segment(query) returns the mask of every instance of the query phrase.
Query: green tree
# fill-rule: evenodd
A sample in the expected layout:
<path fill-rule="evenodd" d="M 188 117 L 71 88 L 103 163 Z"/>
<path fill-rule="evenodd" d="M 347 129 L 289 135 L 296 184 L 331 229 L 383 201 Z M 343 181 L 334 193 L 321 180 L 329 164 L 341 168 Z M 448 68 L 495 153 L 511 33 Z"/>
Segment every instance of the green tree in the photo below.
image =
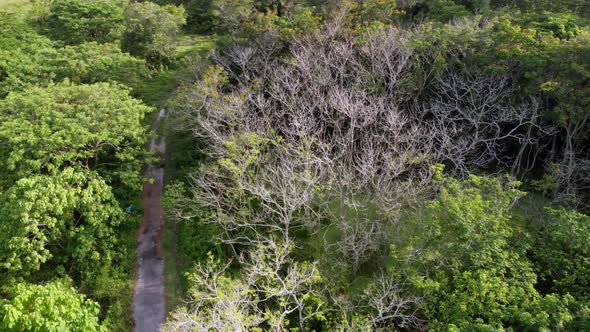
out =
<path fill-rule="evenodd" d="M 90 42 L 72 46 L 67 46 L 58 50 L 59 54 L 58 68 L 56 71 L 56 79 L 59 80 L 68 78 L 71 82 L 81 84 L 89 84 L 99 82 L 106 82 L 113 81 L 122 83 L 130 87 L 135 89 L 139 88 L 143 80 L 150 76 L 144 60 L 136 58 L 127 53 L 122 52 L 118 45 L 111 43 L 100 44 L 95 42 Z"/>
<path fill-rule="evenodd" d="M 146 129 L 143 124 L 144 115 L 151 109 L 138 100 L 130 98 L 128 88 L 107 83 L 99 83 L 91 85 L 74 85 L 67 82 L 44 87 L 34 87 L 25 92 L 13 93 L 0 103 L 0 134 L 1 150 L 0 167 L 3 171 L 2 183 L 9 186 L 17 179 L 39 173 L 46 174 L 55 174 L 65 167 L 74 166 L 97 171 L 110 183 L 123 184 L 125 188 L 119 186 L 120 191 L 138 190 L 140 182 L 140 171 L 145 158 Z"/>
<path fill-rule="evenodd" d="M 455 328 L 471 330 L 521 326 L 528 328 L 555 328 L 564 325 L 573 319 L 566 306 L 572 299 L 553 298 L 558 305 L 548 306 L 546 301 L 551 301 L 540 296 L 535 289 L 536 277 L 531 264 L 524 256 L 524 249 L 514 245 L 511 240 L 514 231 L 511 225 L 511 205 L 524 194 L 517 189 L 518 184 L 510 181 L 487 177 L 470 176 L 466 181 L 460 181 L 438 174 L 436 179 L 442 187 L 437 199 L 427 205 L 426 210 L 409 218 L 398 238 L 392 246 L 392 271 L 400 278 L 409 278 L 415 288 L 425 300 L 423 307 L 432 329 Z"/>
<path fill-rule="evenodd" d="M 193 0 L 185 5 L 187 12 L 187 27 L 192 31 L 204 33 L 209 33 L 214 29 L 213 22 L 213 18 L 211 15 L 211 5 L 214 0 Z"/>
<path fill-rule="evenodd" d="M 389 25 L 393 23 L 400 13 L 396 0 L 365 0 L 363 1 L 351 1 L 351 10 L 348 15 L 348 19 L 353 27 L 357 27 L 374 24 L 378 22 L 382 24 Z"/>
<path fill-rule="evenodd" d="M 124 1 L 100 0 L 54 0 L 49 7 L 50 11 L 46 23 L 49 34 L 52 38 L 63 41 L 67 44 L 78 44 L 86 41 L 109 42 L 119 39 L 124 28 L 124 14 L 123 7 Z"/>
<path fill-rule="evenodd" d="M 76 83 L 88 83 L 116 81 L 137 89 L 142 80 L 148 77 L 149 73 L 144 60 L 136 58 L 127 53 L 122 52 L 118 44 L 90 42 L 59 48 L 57 44 L 46 37 L 38 34 L 27 21 L 13 14 L 0 13 L 0 97 L 5 97 L 9 91 L 21 91 L 33 85 L 46 86 L 52 81 L 61 81 L 67 78 Z"/>
<path fill-rule="evenodd" d="M 0 12 L 0 98 L 5 97 L 8 92 L 15 90 L 22 90 L 27 87 L 34 84 L 46 84 L 54 78 L 57 67 L 58 54 L 54 47 L 54 43 L 46 37 L 37 34 L 29 24 L 16 15 L 3 12 Z"/>
<path fill-rule="evenodd" d="M 424 10 L 424 15 L 428 18 L 437 21 L 443 22 L 447 22 L 453 19 L 457 18 L 472 15 L 469 11 L 464 5 L 458 4 L 452 0 L 423 0 Z"/>
<path fill-rule="evenodd" d="M 284 41 L 288 41 L 297 36 L 307 32 L 318 31 L 321 27 L 321 17 L 314 15 L 314 9 L 307 7 L 295 9 L 281 16 L 280 16 L 274 11 L 270 11 L 265 14 L 261 13 L 256 16 L 256 20 L 252 23 L 245 23 L 246 33 L 258 33 L 272 31 L 276 32 L 280 40 Z"/>
<path fill-rule="evenodd" d="M 79 171 L 69 168 L 53 176 L 42 175 L 21 179 L 0 197 L 0 241 L 4 244 L 0 250 L 0 269 L 16 276 L 29 274 L 40 270 L 43 264 L 51 260 L 53 266 L 62 265 L 69 271 L 75 271 L 87 277 L 97 270 L 96 266 L 108 264 L 115 249 L 117 227 L 124 221 L 124 214 L 108 185 L 94 173 L 86 171 Z"/>
<path fill-rule="evenodd" d="M 492 5 L 495 7 L 501 7 L 505 6 L 517 8 L 527 11 L 544 12 L 542 11 L 567 12 L 576 13 L 590 18 L 590 3 L 585 0 L 562 0 L 558 1 L 546 0 L 491 0 Z"/>
<path fill-rule="evenodd" d="M 540 278 L 540 287 L 543 292 L 554 292 L 562 294 L 568 293 L 578 297 L 587 297 L 590 292 L 590 246 L 587 241 L 590 237 L 590 217 L 578 212 L 564 208 L 546 208 L 546 213 L 543 217 L 531 220 L 530 229 L 533 240 L 531 247 L 530 254 Z"/>
<path fill-rule="evenodd" d="M 136 2 L 129 5 L 126 11 L 127 20 L 126 25 L 126 29 L 122 43 L 122 49 L 134 55 L 144 57 L 151 65 L 156 66 L 169 64 L 174 59 L 178 37 L 180 36 L 182 27 L 186 22 L 184 7 L 171 5 L 160 6 L 151 2 Z"/>
<path fill-rule="evenodd" d="M 13 290 L 15 296 L 8 300 L 0 300 L 0 330 L 5 331 L 12 331 L 16 332 L 25 331 L 66 332 L 76 332 L 97 331 L 101 330 L 98 317 L 99 311 L 99 305 L 80 294 L 66 282 L 57 280 L 41 285 L 22 283 L 17 285 Z"/>
<path fill-rule="evenodd" d="M 217 30 L 223 33 L 232 33 L 240 30 L 244 22 L 249 22 L 255 14 L 254 0 L 213 0 L 211 6 L 211 15 L 213 19 L 213 23 Z"/>

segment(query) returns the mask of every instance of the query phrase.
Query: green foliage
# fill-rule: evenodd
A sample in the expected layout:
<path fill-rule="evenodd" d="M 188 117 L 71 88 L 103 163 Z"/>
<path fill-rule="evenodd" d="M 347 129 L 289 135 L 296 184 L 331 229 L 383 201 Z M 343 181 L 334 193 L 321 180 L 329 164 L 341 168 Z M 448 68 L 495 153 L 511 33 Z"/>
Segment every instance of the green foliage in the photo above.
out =
<path fill-rule="evenodd" d="M 96 170 L 110 183 L 120 183 L 133 190 L 138 190 L 140 182 L 139 172 L 145 160 L 143 146 L 147 140 L 145 129 L 142 122 L 145 115 L 150 109 L 137 100 L 130 97 L 128 89 L 121 86 L 104 83 L 99 83 L 92 85 L 74 85 L 67 82 L 59 84 L 53 84 L 45 88 L 31 88 L 26 92 L 10 94 L 0 105 L 0 136 L 2 156 L 0 163 L 5 175 L 2 182 L 9 185 L 13 180 L 37 173 L 54 174 L 64 167 L 75 166 Z"/>
<path fill-rule="evenodd" d="M 118 45 L 110 43 L 104 44 L 92 42 L 58 48 L 56 43 L 37 33 L 26 21 L 11 14 L 0 13 L 2 17 L 0 24 L 0 97 L 4 97 L 9 91 L 21 91 L 33 85 L 46 86 L 52 81 L 60 81 L 66 79 L 76 83 L 88 83 L 116 81 L 137 89 L 142 81 L 150 75 L 143 61 L 121 51 Z"/>
<path fill-rule="evenodd" d="M 43 285 L 38 285 L 22 283 L 17 285 L 13 291 L 15 296 L 9 300 L 0 300 L 0 328 L 4 331 L 35 331 L 58 332 L 66 331 L 71 332 L 101 331 L 98 320 L 99 305 L 80 294 L 66 281 L 56 280 Z"/>
<path fill-rule="evenodd" d="M 436 179 L 442 187 L 437 199 L 427 205 L 426 210 L 407 221 L 399 237 L 392 246 L 392 272 L 401 277 L 408 276 L 416 289 L 426 300 L 424 311 L 434 329 L 451 328 L 468 329 L 491 329 L 512 326 L 547 328 L 555 328 L 573 320 L 568 305 L 574 298 L 554 296 L 542 298 L 535 289 L 536 277 L 533 267 L 525 257 L 523 249 L 511 243 L 512 229 L 510 208 L 516 200 L 524 194 L 517 189 L 518 184 L 505 179 L 471 176 L 466 181 L 459 181 L 438 174 Z"/>
<path fill-rule="evenodd" d="M 211 14 L 213 0 L 193 0 L 186 4 L 185 6 L 187 13 L 187 28 L 191 31 L 202 33 L 210 33 L 214 29 L 213 18 Z"/>
<path fill-rule="evenodd" d="M 52 80 L 55 76 L 55 72 L 58 68 L 57 60 L 58 54 L 54 47 L 54 43 L 46 37 L 37 34 L 30 25 L 16 15 L 3 12 L 0 12 L 0 98 L 2 98 L 9 92 L 15 90 L 22 90 L 33 84 L 46 84 Z"/>
<path fill-rule="evenodd" d="M 492 42 L 487 29 L 482 29 L 478 20 L 466 18 L 456 24 L 442 24 L 429 22 L 421 25 L 414 31 L 410 32 L 408 40 L 409 45 L 414 49 L 413 66 L 412 71 L 402 80 L 402 86 L 407 92 L 408 96 L 422 95 L 428 87 L 433 78 L 448 70 L 456 67 L 463 68 L 469 65 L 467 57 L 489 47 Z"/>
<path fill-rule="evenodd" d="M 351 9 L 347 16 L 348 24 L 353 28 L 359 29 L 365 26 L 369 26 L 378 23 L 385 25 L 389 25 L 395 22 L 395 19 L 402 13 L 398 10 L 397 1 L 395 0 L 369 0 L 367 1 L 353 1 L 351 4 Z"/>
<path fill-rule="evenodd" d="M 540 286 L 543 292 L 555 292 L 561 294 L 569 293 L 576 297 L 586 298 L 590 292 L 590 247 L 587 242 L 590 237 L 590 217 L 581 213 L 563 208 L 551 208 L 547 207 L 544 218 L 531 220 L 530 230 L 533 238 L 530 253 L 540 280 Z"/>
<path fill-rule="evenodd" d="M 576 37 L 580 32 L 584 23 L 581 18 L 573 14 L 553 13 L 546 12 L 539 14 L 527 14 L 520 17 L 516 17 L 516 21 L 520 25 L 525 26 L 529 26 L 542 34 L 549 34 L 560 39 L 571 39 Z"/>
<path fill-rule="evenodd" d="M 59 54 L 59 59 L 57 71 L 57 80 L 68 78 L 71 82 L 79 84 L 89 84 L 99 82 L 106 82 L 113 81 L 121 83 L 138 90 L 144 80 L 149 77 L 149 73 L 146 67 L 145 61 L 122 52 L 118 45 L 109 43 L 101 44 L 93 42 L 72 46 L 67 46 L 58 50 Z"/>
<path fill-rule="evenodd" d="M 50 12 L 46 23 L 49 34 L 53 39 L 61 40 L 67 44 L 78 44 L 84 42 L 94 41 L 99 42 L 111 42 L 119 39 L 124 27 L 124 22 L 123 1 L 101 0 L 54 0 L 50 6 Z"/>
<path fill-rule="evenodd" d="M 211 6 L 210 14 L 213 20 L 213 24 L 219 32 L 226 33 L 230 33 L 238 31 L 240 29 L 243 22 L 247 22 L 254 13 L 254 0 L 213 0 Z"/>
<path fill-rule="evenodd" d="M 575 13 L 590 18 L 590 3 L 585 0 L 562 0 L 558 1 L 546 0 L 492 0 L 492 6 L 497 7 L 508 6 L 514 8 L 518 8 L 522 10 L 528 11 L 541 12 L 546 11 Z"/>
<path fill-rule="evenodd" d="M 182 251 L 194 262 L 201 262 L 205 260 L 208 252 L 215 252 L 217 257 L 223 257 L 223 251 L 216 241 L 221 236 L 221 231 L 217 225 L 208 224 L 204 224 L 196 222 L 191 222 L 182 226 L 180 233 L 180 242 L 179 244 Z"/>
<path fill-rule="evenodd" d="M 118 43 L 125 26 L 123 11 L 127 1 L 85 0 L 35 1 L 21 8 L 11 7 L 11 13 L 0 12 L 0 166 L 3 175 L 0 184 L 0 280 L 0 308 L 0 331 L 99 331 L 99 320 L 104 330 L 125 331 L 131 328 L 130 309 L 133 283 L 130 278 L 134 263 L 135 236 L 139 215 L 125 215 L 120 206 L 136 200 L 140 188 L 141 172 L 148 154 L 144 151 L 147 136 L 144 117 L 151 109 L 129 96 L 131 87 L 137 96 L 150 74 L 143 61 L 121 51 Z M 37 286 L 57 277 L 73 278 L 72 284 Z M 84 309 L 73 286 L 97 303 L 85 299 Z"/>
<path fill-rule="evenodd" d="M 470 11 L 464 6 L 456 3 L 452 0 L 427 0 L 422 3 L 425 7 L 424 15 L 430 19 L 442 22 L 447 22 L 454 19 L 470 15 Z"/>
<path fill-rule="evenodd" d="M 122 43 L 123 50 L 129 52 L 133 55 L 144 57 L 151 66 L 169 65 L 175 57 L 175 52 L 178 38 L 181 32 L 182 26 L 186 23 L 185 12 L 182 6 L 165 5 L 161 7 L 151 2 L 134 2 L 128 6 L 125 13 L 127 17 L 126 28 Z"/>
<path fill-rule="evenodd" d="M 124 221 L 124 215 L 109 186 L 95 174 L 76 170 L 70 168 L 54 176 L 36 176 L 19 180 L 16 184 L 4 193 L 0 200 L 0 217 L 3 221 L 0 225 L 0 239 L 4 244 L 0 251 L 0 260 L 2 269 L 7 272 L 27 275 L 40 269 L 43 264 L 52 259 L 55 264 L 64 264 L 69 270 L 73 268 L 86 275 L 92 274 L 96 267 L 110 262 L 111 252 L 115 250 L 116 229 Z"/>
<path fill-rule="evenodd" d="M 306 7 L 300 7 L 280 17 L 275 11 L 271 11 L 264 14 L 261 13 L 256 16 L 255 22 L 244 25 L 248 30 L 252 30 L 254 32 L 264 32 L 273 31 L 277 32 L 279 39 L 284 41 L 288 41 L 295 37 L 307 32 L 318 31 L 321 26 L 321 18 L 314 15 L 314 8 Z"/>
<path fill-rule="evenodd" d="M 590 91 L 587 87 L 590 75 L 590 30 L 578 27 L 572 17 L 563 15 L 547 19 L 541 15 L 535 22 L 532 16 L 526 17 L 520 22 L 509 17 L 503 17 L 494 24 L 491 36 L 493 43 L 492 48 L 489 53 L 483 55 L 476 61 L 483 62 L 491 70 L 497 72 L 511 71 L 518 74 L 517 78 L 527 93 L 540 95 L 546 100 L 547 106 L 546 114 L 558 125 L 565 126 L 569 123 L 576 123 L 587 116 L 586 109 L 590 102 Z"/>

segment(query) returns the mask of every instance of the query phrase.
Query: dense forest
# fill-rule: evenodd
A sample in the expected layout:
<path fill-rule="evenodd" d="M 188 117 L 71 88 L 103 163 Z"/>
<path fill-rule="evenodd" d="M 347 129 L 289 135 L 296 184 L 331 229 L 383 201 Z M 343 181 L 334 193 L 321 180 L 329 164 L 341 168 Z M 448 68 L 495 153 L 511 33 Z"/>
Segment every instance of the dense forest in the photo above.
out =
<path fill-rule="evenodd" d="M 158 331 L 590 331 L 590 2 L 581 0 L 203 0 L 0 0 L 0 331 L 139 331 L 133 316 L 133 290 L 137 272 L 137 233 L 143 218 L 142 187 L 155 181 L 144 173 L 150 164 L 165 168 L 165 225 L 161 235 L 167 317 Z M 150 150 L 149 140 L 166 137 L 166 152 Z M 157 117 L 159 109 L 166 109 L 166 118 Z"/>

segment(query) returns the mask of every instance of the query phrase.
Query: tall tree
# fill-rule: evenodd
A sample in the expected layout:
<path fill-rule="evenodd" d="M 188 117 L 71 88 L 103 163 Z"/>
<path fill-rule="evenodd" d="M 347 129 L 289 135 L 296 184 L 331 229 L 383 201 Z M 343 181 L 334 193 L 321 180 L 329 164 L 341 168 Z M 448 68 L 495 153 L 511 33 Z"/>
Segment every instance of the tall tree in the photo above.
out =
<path fill-rule="evenodd" d="M 37 331 L 56 332 L 60 331 L 75 332 L 88 332 L 101 330 L 98 319 L 99 307 L 97 303 L 80 294 L 66 282 L 60 281 L 53 281 L 43 285 L 39 285 L 23 283 L 19 284 L 13 289 L 14 297 L 8 300 L 0 300 L 0 329 L 11 332 L 28 331 Z"/>
<path fill-rule="evenodd" d="M 94 173 L 69 168 L 53 176 L 37 176 L 21 179 L 0 197 L 0 239 L 3 245 L 0 249 L 0 270 L 4 271 L 3 276 L 25 276 L 41 269 L 44 263 L 51 261 L 53 267 L 61 265 L 69 271 L 90 275 L 96 270 L 96 265 L 109 264 L 112 254 L 116 249 L 116 229 L 124 221 L 124 214 L 108 185 Z"/>
<path fill-rule="evenodd" d="M 127 17 L 126 28 L 122 43 L 123 50 L 127 51 L 134 55 L 144 57 L 151 65 L 156 66 L 170 64 L 175 55 L 177 40 L 180 35 L 182 26 L 186 23 L 184 7 L 171 5 L 160 6 L 151 2 L 134 2 L 128 6 L 125 13 Z"/>
<path fill-rule="evenodd" d="M 5 174 L 1 183 L 9 186 L 17 179 L 38 173 L 45 174 L 55 174 L 65 167 L 75 166 L 90 170 L 96 170 L 110 182 L 117 182 L 135 190 L 139 189 L 140 177 L 140 170 L 145 159 L 144 145 L 147 141 L 146 130 L 142 122 L 145 114 L 151 110 L 141 102 L 130 97 L 128 88 L 118 85 L 106 83 L 99 83 L 91 85 L 76 85 L 65 82 L 44 87 L 34 87 L 25 92 L 11 94 L 0 103 L 0 137 L 2 156 L 0 160 L 0 166 Z"/>
<path fill-rule="evenodd" d="M 47 26 L 50 36 L 58 40 L 61 40 L 68 44 L 78 44 L 86 41 L 109 42 L 119 39 L 124 27 L 124 20 L 123 1 L 99 0 L 56 0 L 50 3 L 49 14 L 47 21 Z"/>

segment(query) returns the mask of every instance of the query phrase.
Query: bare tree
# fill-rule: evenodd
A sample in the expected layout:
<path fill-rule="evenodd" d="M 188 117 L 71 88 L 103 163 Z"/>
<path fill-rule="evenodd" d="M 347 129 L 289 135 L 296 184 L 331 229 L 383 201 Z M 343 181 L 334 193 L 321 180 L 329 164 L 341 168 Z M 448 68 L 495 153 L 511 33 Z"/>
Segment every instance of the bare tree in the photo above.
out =
<path fill-rule="evenodd" d="M 292 315 L 297 315 L 300 331 L 306 331 L 305 322 L 323 311 L 321 304 L 307 303 L 306 296 L 318 296 L 322 290 L 319 286 L 321 280 L 314 264 L 296 262 L 289 258 L 292 244 L 286 242 L 280 243 L 272 241 L 265 245 L 259 245 L 246 257 L 242 257 L 241 262 L 244 272 L 240 278 L 230 278 L 226 272 L 229 265 L 218 265 L 211 258 L 208 264 L 198 265 L 191 278 L 194 284 L 190 291 L 191 297 L 185 306 L 175 311 L 164 327 L 165 331 L 247 331 L 254 327 L 263 327 L 271 331 L 284 331 L 288 325 L 288 318 Z"/>
<path fill-rule="evenodd" d="M 243 287 L 255 293 L 256 308 L 274 305 L 277 314 L 264 322 L 278 331 L 290 315 L 297 314 L 303 331 L 307 319 L 303 295 L 316 291 L 316 266 L 295 262 L 287 256 L 293 246 L 294 230 L 301 229 L 314 232 L 324 227 L 337 227 L 342 237 L 337 243 L 327 243 L 326 250 L 334 248 L 351 269 L 353 278 L 360 267 L 378 253 L 395 227 L 400 209 L 415 206 L 434 189 L 430 185 L 434 164 L 445 163 L 457 174 L 462 175 L 477 169 L 495 166 L 508 167 L 515 173 L 527 172 L 534 164 L 541 139 L 553 131 L 541 123 L 538 101 L 533 100 L 514 106 L 513 90 L 507 78 L 449 71 L 435 78 L 429 88 L 432 93 L 422 98 L 409 98 L 401 83 L 408 74 L 414 54 L 403 33 L 393 28 L 377 32 L 360 41 L 339 27 L 338 22 L 323 31 L 302 36 L 292 42 L 286 56 L 277 56 L 276 40 L 269 34 L 248 45 L 234 46 L 214 54 L 216 65 L 209 68 L 203 80 L 186 88 L 179 98 L 176 113 L 183 127 L 205 143 L 208 162 L 193 174 L 189 197 L 177 201 L 178 218 L 192 219 L 204 207 L 209 213 L 209 221 L 220 225 L 225 232 L 220 241 L 232 245 L 237 259 L 250 252 L 242 263 L 244 270 Z M 365 300 L 372 311 L 371 323 L 377 328 L 401 327 L 418 330 L 423 325 L 416 314 L 420 299 L 405 297 L 404 286 L 382 273 Z M 257 318 L 247 321 L 257 325 L 262 319 L 249 303 L 237 302 L 226 306 L 244 311 Z M 276 309 L 277 301 L 284 305 Z"/>
<path fill-rule="evenodd" d="M 403 294 L 405 290 L 405 285 L 401 282 L 397 281 L 393 275 L 382 272 L 376 276 L 376 280 L 373 286 L 366 291 L 366 295 L 367 304 L 372 310 L 371 321 L 378 330 L 389 330 L 394 326 L 399 328 L 419 330 L 424 328 L 424 321 L 419 318 L 418 311 L 420 307 L 421 299 L 416 297 L 409 297 Z"/>
<path fill-rule="evenodd" d="M 437 78 L 433 91 L 435 96 L 424 108 L 425 122 L 430 123 L 436 142 L 435 147 L 441 161 L 451 163 L 455 171 L 464 174 L 496 164 L 510 166 L 514 172 L 530 169 L 531 163 L 523 157 L 529 146 L 538 143 L 539 138 L 551 134 L 552 128 L 541 125 L 539 103 L 535 100 L 514 107 L 512 98 L 513 91 L 507 78 L 498 78 L 479 75 L 448 73 Z M 512 156 L 508 151 L 510 143 L 519 146 L 518 155 Z M 433 117 L 430 122 L 426 117 Z"/>
<path fill-rule="evenodd" d="M 564 127 L 564 131 L 563 135 L 564 145 L 561 155 L 557 157 L 558 172 L 556 180 L 557 184 L 557 189 L 554 194 L 554 198 L 559 201 L 577 206 L 588 206 L 587 198 L 587 194 L 590 190 L 590 155 L 588 152 L 584 153 L 585 143 L 578 139 L 583 132 L 588 130 L 588 122 L 590 115 L 585 115 L 581 119 L 573 116 L 568 118 Z"/>

